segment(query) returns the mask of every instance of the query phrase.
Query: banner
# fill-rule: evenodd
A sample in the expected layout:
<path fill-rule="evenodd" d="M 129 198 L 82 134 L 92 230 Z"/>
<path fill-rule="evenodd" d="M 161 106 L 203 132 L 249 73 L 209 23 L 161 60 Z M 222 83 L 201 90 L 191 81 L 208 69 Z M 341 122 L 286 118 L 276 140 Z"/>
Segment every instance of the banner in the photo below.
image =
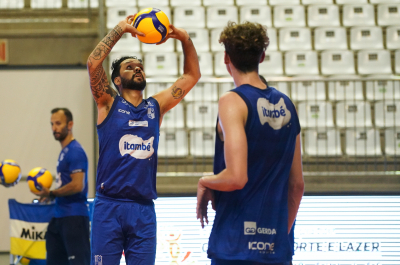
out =
<path fill-rule="evenodd" d="M 54 204 L 47 205 L 35 204 L 25 204 L 19 203 L 14 199 L 9 199 L 10 223 L 10 253 L 14 255 L 22 256 L 34 259 L 46 259 L 45 235 L 47 231 L 48 222 L 50 221 L 54 213 Z"/>
<path fill-rule="evenodd" d="M 400 265 L 400 242 L 399 238 L 400 224 L 400 196 L 304 196 L 302 200 L 296 221 L 293 265 Z M 209 205 L 209 224 L 202 229 L 196 217 L 196 197 L 167 197 L 155 199 L 155 208 L 157 215 L 157 242 L 156 265 L 201 265 L 208 265 L 212 262 L 207 258 L 208 240 L 215 214 Z M 11 224 L 11 254 L 25 256 L 33 258 L 45 258 L 45 243 L 44 238 L 46 231 L 47 223 L 53 215 L 53 205 L 21 204 L 13 200 L 9 200 Z M 88 199 L 90 218 L 93 210 L 93 199 Z M 122 255 L 120 264 L 126 264 L 124 255 Z"/>
<path fill-rule="evenodd" d="M 400 196 L 303 196 L 296 220 L 293 265 L 400 265 Z M 210 265 L 211 261 L 207 257 L 208 241 L 215 215 L 214 211 L 208 205 L 208 216 L 209 224 L 202 229 L 196 217 L 196 197 L 170 197 L 155 199 L 155 208 L 157 216 L 157 240 L 156 265 Z M 120 264 L 125 264 L 125 258 L 122 257 Z M 248 242 L 244 242 L 243 247 L 248 247 Z"/>

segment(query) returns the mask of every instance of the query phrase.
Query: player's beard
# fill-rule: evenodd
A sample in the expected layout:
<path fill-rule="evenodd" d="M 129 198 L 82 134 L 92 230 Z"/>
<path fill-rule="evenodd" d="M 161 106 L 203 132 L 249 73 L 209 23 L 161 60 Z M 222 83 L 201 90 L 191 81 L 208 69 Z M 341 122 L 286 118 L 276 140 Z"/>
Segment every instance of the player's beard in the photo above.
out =
<path fill-rule="evenodd" d="M 134 90 L 142 91 L 145 89 L 146 85 L 146 81 L 143 77 L 143 80 L 140 82 L 135 81 L 134 79 L 135 75 L 131 80 L 127 79 L 121 77 L 121 84 L 123 89 L 127 89 Z"/>
<path fill-rule="evenodd" d="M 67 137 L 68 133 L 68 127 L 67 125 L 63 128 L 62 128 L 61 132 L 53 132 L 53 133 L 55 140 L 60 141 L 60 142 L 64 140 Z"/>

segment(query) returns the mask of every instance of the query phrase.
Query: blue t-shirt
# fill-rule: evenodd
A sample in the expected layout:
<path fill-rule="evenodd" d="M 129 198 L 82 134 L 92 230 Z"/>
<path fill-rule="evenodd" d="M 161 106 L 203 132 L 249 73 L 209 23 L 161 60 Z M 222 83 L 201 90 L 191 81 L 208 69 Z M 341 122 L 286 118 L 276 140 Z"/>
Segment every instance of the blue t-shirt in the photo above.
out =
<path fill-rule="evenodd" d="M 157 157 L 157 153 L 159 137 L 159 130 L 160 112 L 158 102 L 153 98 L 149 98 L 144 100 L 136 107 L 121 97 L 117 96 L 106 119 L 97 127 L 99 142 L 99 157 L 96 184 L 96 191 L 99 195 L 125 200 L 151 200 L 157 198 L 156 185 Z"/>
<path fill-rule="evenodd" d="M 287 232 L 288 222 L 288 179 L 293 160 L 296 138 L 300 131 L 300 125 L 295 107 L 289 98 L 284 94 L 271 87 L 264 90 L 248 85 L 243 85 L 231 91 L 238 94 L 247 105 L 248 115 L 245 127 L 248 149 L 248 181 L 243 189 L 230 192 L 215 191 L 216 214 L 209 242 L 208 257 L 227 260 L 246 260 L 264 263 L 277 263 L 290 261 L 293 253 L 293 233 L 289 236 Z M 214 173 L 217 174 L 225 169 L 224 152 L 224 145 L 217 133 L 216 140 L 214 167 Z"/>
<path fill-rule="evenodd" d="M 84 172 L 84 188 L 81 192 L 68 196 L 56 197 L 55 208 L 55 213 L 54 217 L 58 218 L 70 216 L 88 216 L 87 198 L 88 188 L 88 160 L 85 152 L 81 145 L 76 140 L 72 140 L 67 146 L 62 149 L 59 156 L 57 166 L 57 171 L 56 186 L 59 188 L 71 182 L 71 174 L 80 172 Z"/>

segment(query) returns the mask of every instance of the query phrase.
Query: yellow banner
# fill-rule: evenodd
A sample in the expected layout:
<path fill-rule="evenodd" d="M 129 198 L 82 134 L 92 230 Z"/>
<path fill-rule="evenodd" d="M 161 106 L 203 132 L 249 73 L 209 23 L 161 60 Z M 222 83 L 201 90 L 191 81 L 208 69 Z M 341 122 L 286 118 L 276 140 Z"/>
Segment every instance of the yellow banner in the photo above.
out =
<path fill-rule="evenodd" d="M 10 241 L 11 243 L 10 253 L 14 255 L 24 256 L 29 258 L 36 259 L 46 259 L 46 252 L 45 241 L 35 241 L 18 238 L 13 237 L 12 236 Z"/>

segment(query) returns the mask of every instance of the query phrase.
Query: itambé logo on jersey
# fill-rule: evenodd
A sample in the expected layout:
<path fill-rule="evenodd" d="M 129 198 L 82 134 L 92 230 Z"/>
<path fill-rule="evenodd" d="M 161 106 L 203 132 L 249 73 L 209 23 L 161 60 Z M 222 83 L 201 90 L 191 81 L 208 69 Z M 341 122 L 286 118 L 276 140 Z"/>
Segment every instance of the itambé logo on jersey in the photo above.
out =
<path fill-rule="evenodd" d="M 127 134 L 122 137 L 119 142 L 119 147 L 121 155 L 122 157 L 126 154 L 128 154 L 133 157 L 137 159 L 145 159 L 151 157 L 154 152 L 153 144 L 154 138 L 154 136 L 147 140 L 144 140 L 136 135 Z"/>
<path fill-rule="evenodd" d="M 268 123 L 274 130 L 278 130 L 287 124 L 288 124 L 291 118 L 291 112 L 287 108 L 283 98 L 280 99 L 277 104 L 270 103 L 267 99 L 263 98 L 259 98 L 257 102 L 257 109 L 261 125 Z"/>

